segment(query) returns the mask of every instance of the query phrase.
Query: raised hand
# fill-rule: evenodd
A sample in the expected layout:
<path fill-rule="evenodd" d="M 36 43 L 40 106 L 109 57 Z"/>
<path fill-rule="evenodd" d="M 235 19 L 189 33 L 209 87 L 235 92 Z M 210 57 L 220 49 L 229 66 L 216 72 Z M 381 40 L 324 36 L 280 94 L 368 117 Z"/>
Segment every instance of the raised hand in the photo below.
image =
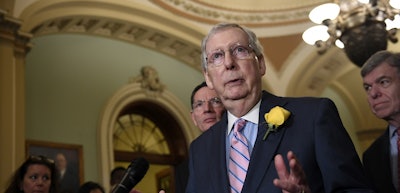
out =
<path fill-rule="evenodd" d="M 281 188 L 283 193 L 309 193 L 311 192 L 309 186 L 308 186 L 306 177 L 301 165 L 292 151 L 287 152 L 287 157 L 289 164 L 290 170 L 288 171 L 284 162 L 282 155 L 279 154 L 275 156 L 274 163 L 275 161 L 275 167 L 279 178 L 278 179 L 274 179 L 273 184 L 278 187 Z"/>

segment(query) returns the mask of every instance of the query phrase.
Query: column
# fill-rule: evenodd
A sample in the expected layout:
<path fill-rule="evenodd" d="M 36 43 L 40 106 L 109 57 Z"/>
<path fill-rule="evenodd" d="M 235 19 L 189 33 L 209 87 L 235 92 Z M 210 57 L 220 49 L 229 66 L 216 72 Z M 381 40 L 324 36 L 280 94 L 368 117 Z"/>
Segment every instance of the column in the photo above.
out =
<path fill-rule="evenodd" d="M 0 155 L 1 159 L 0 166 L 0 187 L 5 187 L 12 173 L 15 171 L 25 158 L 25 56 L 30 47 L 29 42 L 31 38 L 31 34 L 20 32 L 21 21 L 12 17 L 4 10 L 0 9 Z"/>

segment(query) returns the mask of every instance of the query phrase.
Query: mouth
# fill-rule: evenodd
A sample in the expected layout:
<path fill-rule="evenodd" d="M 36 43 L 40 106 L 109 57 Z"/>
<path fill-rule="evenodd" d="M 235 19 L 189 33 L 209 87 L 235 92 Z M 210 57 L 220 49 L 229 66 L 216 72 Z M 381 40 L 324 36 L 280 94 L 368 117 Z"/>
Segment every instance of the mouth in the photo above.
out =
<path fill-rule="evenodd" d="M 385 106 L 386 102 L 379 102 L 372 105 L 372 106 L 375 111 L 379 110 L 380 109 L 385 108 Z"/>
<path fill-rule="evenodd" d="M 211 123 L 216 122 L 216 118 L 206 118 L 206 120 L 205 118 L 203 122 L 206 123 Z"/>
<path fill-rule="evenodd" d="M 233 79 L 228 81 L 226 84 L 226 85 L 233 86 L 239 85 L 243 83 L 245 81 L 243 79 L 237 78 L 238 79 Z"/>

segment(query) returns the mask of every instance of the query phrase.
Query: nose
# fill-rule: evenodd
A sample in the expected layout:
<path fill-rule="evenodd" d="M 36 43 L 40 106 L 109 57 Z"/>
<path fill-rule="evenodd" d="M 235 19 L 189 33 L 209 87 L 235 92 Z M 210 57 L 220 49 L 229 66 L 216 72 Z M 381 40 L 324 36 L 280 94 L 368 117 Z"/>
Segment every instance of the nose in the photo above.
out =
<path fill-rule="evenodd" d="M 233 56 L 234 57 L 231 53 L 232 52 L 225 52 L 224 59 L 224 64 L 227 69 L 232 69 L 234 66 L 234 60 Z"/>
<path fill-rule="evenodd" d="M 40 186 L 44 184 L 44 180 L 40 178 L 39 177 L 36 181 L 36 185 L 39 185 Z"/>
<path fill-rule="evenodd" d="M 379 87 L 375 86 L 371 86 L 371 88 L 369 92 L 368 93 L 369 97 L 373 98 L 371 99 L 375 99 L 378 98 L 380 95 L 381 97 L 381 91 L 380 93 Z"/>
<path fill-rule="evenodd" d="M 208 101 L 204 103 L 204 110 L 205 112 L 209 112 L 212 111 L 212 107 L 213 108 L 211 103 L 212 102 Z"/>

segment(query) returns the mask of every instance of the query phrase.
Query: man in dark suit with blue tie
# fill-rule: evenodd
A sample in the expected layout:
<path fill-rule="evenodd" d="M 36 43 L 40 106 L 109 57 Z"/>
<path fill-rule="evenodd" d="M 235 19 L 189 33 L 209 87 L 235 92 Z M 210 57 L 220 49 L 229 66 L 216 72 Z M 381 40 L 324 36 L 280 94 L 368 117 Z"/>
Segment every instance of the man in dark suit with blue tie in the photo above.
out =
<path fill-rule="evenodd" d="M 202 41 L 202 62 L 203 72 L 208 86 L 216 91 L 227 110 L 220 121 L 192 142 L 190 147 L 189 180 L 186 193 L 227 193 L 231 192 L 254 193 L 274 193 L 349 192 L 372 192 L 368 186 L 362 168 L 361 163 L 353 144 L 341 121 L 334 103 L 330 99 L 310 98 L 291 98 L 279 97 L 262 90 L 262 77 L 265 73 L 266 69 L 262 47 L 253 32 L 244 27 L 234 24 L 217 24 Z M 237 151 L 231 147 L 238 135 L 243 135 L 247 140 L 243 142 L 248 148 L 249 158 L 243 158 L 241 162 L 249 161 L 244 165 L 235 161 L 231 153 Z M 233 126 L 238 118 L 246 121 L 244 128 L 240 131 L 233 131 Z M 240 165 L 239 170 L 246 173 L 244 181 L 238 176 L 230 167 L 235 165 Z"/>
<path fill-rule="evenodd" d="M 377 192 L 382 193 L 394 193 L 399 192 L 399 173 L 398 145 L 397 145 L 399 136 L 397 130 L 400 126 L 400 53 L 394 53 L 385 50 L 376 53 L 370 57 L 362 67 L 361 71 L 361 75 L 363 79 L 363 85 L 366 92 L 368 101 L 370 108 L 376 117 L 380 118 L 388 122 L 388 126 L 386 130 L 363 154 L 363 162 L 366 175 Z"/>

